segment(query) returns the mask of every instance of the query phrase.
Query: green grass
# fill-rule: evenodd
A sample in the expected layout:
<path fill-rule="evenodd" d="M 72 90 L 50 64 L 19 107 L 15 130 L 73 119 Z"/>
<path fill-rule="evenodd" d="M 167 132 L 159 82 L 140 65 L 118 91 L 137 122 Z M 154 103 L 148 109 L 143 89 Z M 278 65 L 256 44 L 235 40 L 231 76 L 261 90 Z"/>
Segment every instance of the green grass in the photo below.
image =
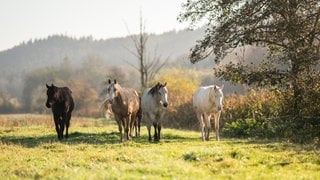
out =
<path fill-rule="evenodd" d="M 58 142 L 50 116 L 20 115 L 22 116 L 0 116 L 0 179 L 286 179 L 320 179 L 320 151 L 315 144 L 305 145 L 293 144 L 288 142 L 261 140 L 239 139 L 223 139 L 217 142 L 213 136 L 209 142 L 200 142 L 200 132 L 185 131 L 163 128 L 162 133 L 162 140 L 158 143 L 149 143 L 145 126 L 142 126 L 141 138 L 134 138 L 131 142 L 120 143 L 117 128 L 114 124 L 101 119 L 79 118 L 72 119 L 69 139 Z M 23 122 L 32 119 L 33 123 Z"/>

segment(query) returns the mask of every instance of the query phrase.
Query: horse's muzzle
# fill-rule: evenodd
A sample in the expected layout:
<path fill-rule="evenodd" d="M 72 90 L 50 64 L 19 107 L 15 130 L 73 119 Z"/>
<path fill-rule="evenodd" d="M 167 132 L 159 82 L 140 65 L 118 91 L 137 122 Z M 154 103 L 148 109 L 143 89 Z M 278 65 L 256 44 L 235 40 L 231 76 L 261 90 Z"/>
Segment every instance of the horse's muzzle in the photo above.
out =
<path fill-rule="evenodd" d="M 163 106 L 166 107 L 168 106 L 168 103 L 163 103 Z"/>
<path fill-rule="evenodd" d="M 109 104 L 113 104 L 113 99 L 110 99 L 106 100 L 106 103 Z"/>
<path fill-rule="evenodd" d="M 52 106 L 52 104 L 48 102 L 47 101 L 46 106 L 47 108 L 51 108 Z"/>

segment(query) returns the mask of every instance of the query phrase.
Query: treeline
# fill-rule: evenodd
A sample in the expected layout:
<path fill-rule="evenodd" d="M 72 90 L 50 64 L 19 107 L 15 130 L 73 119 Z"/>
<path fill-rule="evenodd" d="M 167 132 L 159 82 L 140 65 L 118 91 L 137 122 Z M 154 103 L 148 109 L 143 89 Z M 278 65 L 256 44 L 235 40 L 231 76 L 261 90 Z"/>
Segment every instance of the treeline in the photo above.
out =
<path fill-rule="evenodd" d="M 84 116 L 99 116 L 99 108 L 104 97 L 103 90 L 106 78 L 117 78 L 119 82 L 124 83 L 124 85 L 135 86 L 135 82 L 130 80 L 135 77 L 135 72 L 131 68 L 125 69 L 119 67 L 109 66 L 100 58 L 96 56 L 87 56 L 80 65 L 75 65 L 66 57 L 61 64 L 57 66 L 50 66 L 41 68 L 37 68 L 26 73 L 23 80 L 23 85 L 21 89 L 22 94 L 20 98 L 13 96 L 9 91 L 2 88 L 0 92 L 0 113 L 39 113 L 41 114 L 51 112 L 45 107 L 46 95 L 46 84 L 54 84 L 57 86 L 69 86 L 72 90 L 72 94 L 76 100 L 75 115 Z"/>

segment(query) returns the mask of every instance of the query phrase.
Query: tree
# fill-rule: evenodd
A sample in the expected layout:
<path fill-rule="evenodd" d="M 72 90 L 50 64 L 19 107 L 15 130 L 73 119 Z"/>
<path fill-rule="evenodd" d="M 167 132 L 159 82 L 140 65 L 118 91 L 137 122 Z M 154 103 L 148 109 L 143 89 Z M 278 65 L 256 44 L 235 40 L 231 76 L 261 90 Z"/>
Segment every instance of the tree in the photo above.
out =
<path fill-rule="evenodd" d="M 319 40 L 320 26 L 319 22 L 320 14 L 320 4 L 318 0 L 235 0 L 228 1 L 214 0 L 189 0 L 182 5 L 183 10 L 179 17 L 180 21 L 189 21 L 192 26 L 204 19 L 207 19 L 207 28 L 203 39 L 201 40 L 191 49 L 190 60 L 193 63 L 200 61 L 213 54 L 215 55 L 215 62 L 218 63 L 229 53 L 235 48 L 247 45 L 257 45 L 266 47 L 269 51 L 267 62 L 262 63 L 259 67 L 247 65 L 241 63 L 235 64 L 229 64 L 219 67 L 216 74 L 221 78 L 227 80 L 232 80 L 235 82 L 248 82 L 251 84 L 264 82 L 262 85 L 284 86 L 284 82 L 289 82 L 289 87 L 293 95 L 293 112 L 296 118 L 303 115 L 303 106 L 308 103 L 302 103 L 305 97 L 308 93 L 308 89 L 315 79 L 319 82 L 317 78 L 319 73 L 316 67 L 319 61 L 320 50 L 319 45 Z"/>
<path fill-rule="evenodd" d="M 129 64 L 133 67 L 139 71 L 140 75 L 141 87 L 146 87 L 149 81 L 153 79 L 158 72 L 164 67 L 168 60 L 168 57 L 165 61 L 161 62 L 161 56 L 157 55 L 156 49 L 153 58 L 150 58 L 147 54 L 147 47 L 148 35 L 145 31 L 145 26 L 143 22 L 142 15 L 141 11 L 140 13 L 140 28 L 139 35 L 135 36 L 134 35 L 130 36 L 133 42 L 135 47 L 135 51 L 128 50 L 137 58 L 138 62 L 138 67 L 137 67 L 131 63 L 127 62 Z"/>

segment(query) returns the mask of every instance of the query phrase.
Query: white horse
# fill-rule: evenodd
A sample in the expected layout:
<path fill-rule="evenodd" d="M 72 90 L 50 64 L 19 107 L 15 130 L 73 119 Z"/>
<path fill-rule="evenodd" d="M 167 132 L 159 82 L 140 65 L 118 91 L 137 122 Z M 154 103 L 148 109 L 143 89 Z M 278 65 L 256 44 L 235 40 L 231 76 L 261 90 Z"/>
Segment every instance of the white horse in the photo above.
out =
<path fill-rule="evenodd" d="M 143 115 L 143 119 L 144 119 L 147 125 L 147 126 L 149 141 L 151 141 L 151 125 L 153 124 L 155 132 L 154 135 L 154 141 L 159 141 L 160 139 L 160 135 L 162 124 L 162 119 L 164 115 L 164 110 L 168 105 L 167 96 L 168 98 L 168 91 L 166 87 L 167 83 L 161 84 L 162 83 L 157 83 L 154 87 L 145 89 L 141 98 L 141 107 Z"/>
<path fill-rule="evenodd" d="M 220 141 L 219 140 L 219 121 L 221 112 L 223 105 L 222 103 L 223 99 L 223 93 L 222 91 L 224 86 L 219 87 L 215 85 L 213 85 L 209 86 L 199 87 L 195 92 L 193 96 L 193 106 L 195 110 L 197 115 L 197 119 L 199 120 L 201 132 L 202 141 L 208 141 L 209 139 L 209 134 L 211 127 L 210 121 L 211 115 L 211 113 L 214 113 L 215 120 L 215 124 L 216 140 Z"/>

